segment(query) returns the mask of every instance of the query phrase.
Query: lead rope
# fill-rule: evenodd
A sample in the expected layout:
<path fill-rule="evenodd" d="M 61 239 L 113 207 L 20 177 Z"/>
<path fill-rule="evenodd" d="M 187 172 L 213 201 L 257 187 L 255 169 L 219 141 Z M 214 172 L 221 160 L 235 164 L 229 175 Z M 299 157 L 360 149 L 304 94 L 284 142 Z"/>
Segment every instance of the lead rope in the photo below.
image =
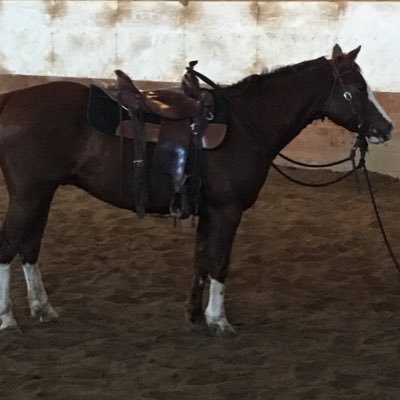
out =
<path fill-rule="evenodd" d="M 365 155 L 368 150 L 368 144 L 367 139 L 363 136 L 359 135 L 357 142 L 357 146 L 360 148 L 361 156 L 357 169 L 363 169 L 367 185 L 368 190 L 378 224 L 386 247 L 395 267 L 400 275 L 400 266 L 395 255 L 393 251 L 385 230 L 375 198 L 367 167 L 366 166 Z M 358 114 L 356 113 L 352 99 L 351 93 L 347 91 L 335 66 L 332 64 L 333 69 L 335 78 L 337 80 L 344 91 L 344 97 L 349 103 L 352 109 L 353 113 L 358 116 L 359 122 L 359 127 L 362 123 L 359 118 Z M 358 178 L 356 174 L 356 180 L 358 183 Z"/>
<path fill-rule="evenodd" d="M 379 227 L 381 231 L 386 247 L 397 271 L 400 275 L 400 267 L 387 236 L 383 225 L 373 192 L 372 187 L 370 180 L 368 171 L 365 164 L 362 167 L 366 180 L 368 189 L 373 207 Z"/>
<path fill-rule="evenodd" d="M 394 253 L 384 227 L 376 201 L 365 160 L 365 156 L 368 149 L 368 145 L 364 137 L 359 136 L 353 148 L 349 159 L 352 161 L 353 169 L 344 175 L 332 181 L 320 184 L 312 184 L 299 181 L 289 176 L 282 171 L 274 164 L 271 165 L 274 169 L 291 182 L 304 186 L 313 187 L 321 187 L 331 185 L 337 183 L 342 180 L 355 173 L 357 185 L 360 193 L 357 171 L 359 169 L 363 170 L 369 194 L 378 225 L 382 235 L 384 243 L 392 260 L 394 265 L 400 275 L 400 265 Z M 358 148 L 360 149 L 360 159 L 358 165 L 355 164 L 355 153 Z"/>
<path fill-rule="evenodd" d="M 380 214 L 376 201 L 369 175 L 369 172 L 366 166 L 365 158 L 361 157 L 358 167 L 362 169 L 364 173 L 367 185 L 368 190 L 375 214 L 378 223 L 385 245 L 392 260 L 394 265 L 400 275 L 400 266 L 398 261 L 392 249 L 392 247 L 386 233 Z M 368 147 L 368 143 L 364 137 L 360 139 L 360 146 L 361 152 L 367 153 Z"/>
<path fill-rule="evenodd" d="M 358 169 L 362 169 L 364 173 L 369 194 L 378 225 L 380 230 L 386 247 L 395 267 L 400 275 L 400 265 L 394 253 L 384 227 L 376 201 L 369 175 L 369 172 L 366 166 L 365 156 L 368 150 L 368 144 L 365 138 L 361 136 L 359 136 L 352 150 L 350 157 L 353 165 L 353 169 L 343 176 L 333 181 L 322 184 L 305 184 L 290 177 L 278 169 L 277 169 L 276 165 L 272 165 L 279 173 L 289 180 L 295 183 L 303 186 L 320 187 L 336 183 L 342 180 L 354 172 L 355 174 Z M 360 151 L 360 159 L 357 167 L 355 164 L 355 153 L 358 148 Z M 357 181 L 358 183 L 358 178 L 356 173 Z"/>

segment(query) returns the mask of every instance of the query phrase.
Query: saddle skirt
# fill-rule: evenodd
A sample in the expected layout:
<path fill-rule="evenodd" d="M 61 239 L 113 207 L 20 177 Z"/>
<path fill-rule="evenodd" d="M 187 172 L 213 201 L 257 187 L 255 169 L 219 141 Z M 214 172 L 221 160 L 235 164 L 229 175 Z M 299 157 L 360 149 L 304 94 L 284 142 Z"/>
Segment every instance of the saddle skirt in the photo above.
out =
<path fill-rule="evenodd" d="M 226 131 L 226 125 L 218 123 L 213 123 L 208 125 L 206 129 L 202 138 L 202 147 L 209 150 L 217 148 L 223 141 L 225 137 Z M 158 143 L 160 135 L 160 124 L 149 122 L 145 122 L 144 129 L 146 140 L 149 143 Z M 118 127 L 115 133 L 118 136 L 122 136 L 129 139 L 133 139 L 134 126 L 131 120 L 124 120 Z M 178 129 L 180 126 L 178 123 L 177 125 Z"/>

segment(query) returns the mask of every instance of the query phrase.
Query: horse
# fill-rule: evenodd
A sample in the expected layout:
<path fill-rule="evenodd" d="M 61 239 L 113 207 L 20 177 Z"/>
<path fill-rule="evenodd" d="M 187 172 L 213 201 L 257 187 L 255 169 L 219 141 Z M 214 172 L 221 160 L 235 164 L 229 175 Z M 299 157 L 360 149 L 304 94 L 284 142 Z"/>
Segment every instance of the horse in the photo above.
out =
<path fill-rule="evenodd" d="M 214 150 L 201 150 L 201 189 L 194 252 L 194 275 L 185 309 L 187 317 L 194 327 L 203 327 L 209 334 L 217 336 L 233 335 L 235 331 L 227 319 L 224 303 L 226 293 L 225 288 L 233 242 L 244 211 L 252 206 L 265 182 L 274 157 L 312 121 L 326 118 L 354 133 L 361 135 L 374 145 L 390 140 L 393 123 L 374 97 L 356 61 L 361 45 L 348 53 L 343 52 L 339 45 L 334 45 L 331 57 L 321 57 L 246 77 L 239 82 L 219 88 L 228 105 L 227 130 L 225 140 Z M 41 242 L 54 193 L 60 185 L 74 185 L 103 201 L 124 209 L 135 210 L 132 176 L 129 168 L 121 175 L 120 138 L 99 133 L 87 120 L 88 87 L 77 83 L 59 81 L 10 92 L 0 96 L 0 164 L 9 194 L 9 205 L 0 232 L 0 308 L 1 330 L 18 326 L 13 314 L 10 292 L 11 263 L 16 256 L 20 257 L 27 286 L 27 294 L 32 316 L 44 322 L 56 319 L 58 315 L 49 302 L 38 264 Z M 170 181 L 163 175 L 159 175 L 149 167 L 151 182 L 146 213 L 168 214 L 171 195 Z M 130 146 L 123 146 L 124 160 L 132 160 L 134 147 L 130 141 Z M 203 294 L 206 284 L 210 284 L 208 303 L 203 311 Z"/>

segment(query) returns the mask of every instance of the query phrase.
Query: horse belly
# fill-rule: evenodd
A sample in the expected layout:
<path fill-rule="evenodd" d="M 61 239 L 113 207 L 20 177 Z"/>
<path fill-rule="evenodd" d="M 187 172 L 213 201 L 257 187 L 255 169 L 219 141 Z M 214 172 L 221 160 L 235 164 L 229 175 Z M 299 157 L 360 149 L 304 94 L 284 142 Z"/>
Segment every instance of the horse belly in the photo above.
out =
<path fill-rule="evenodd" d="M 123 157 L 121 154 L 121 143 L 119 138 L 93 131 L 90 138 L 87 143 L 87 151 L 78 171 L 72 183 L 88 192 L 99 199 L 120 208 L 135 210 L 134 197 L 135 190 L 134 183 L 133 145 L 131 140 L 125 140 L 123 146 Z M 167 175 L 155 172 L 152 167 L 150 162 L 148 165 L 148 205 L 145 210 L 149 213 L 166 214 L 169 212 L 169 205 L 173 193 L 172 189 L 171 178 Z M 154 150 L 152 144 L 148 150 L 147 160 L 151 160 Z"/>

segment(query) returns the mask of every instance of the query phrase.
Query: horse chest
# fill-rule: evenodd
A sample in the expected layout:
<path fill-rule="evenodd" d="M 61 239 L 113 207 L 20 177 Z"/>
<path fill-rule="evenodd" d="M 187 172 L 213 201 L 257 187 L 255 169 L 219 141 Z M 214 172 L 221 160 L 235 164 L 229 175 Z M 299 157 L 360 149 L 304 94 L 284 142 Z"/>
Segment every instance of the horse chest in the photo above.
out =
<path fill-rule="evenodd" d="M 229 148 L 225 151 L 206 152 L 205 157 L 205 164 L 204 181 L 205 193 L 209 196 L 225 202 L 240 202 L 244 208 L 248 208 L 254 203 L 261 188 L 266 178 L 268 170 L 268 162 L 258 151 L 246 151 L 245 146 L 242 151 L 233 152 Z"/>

